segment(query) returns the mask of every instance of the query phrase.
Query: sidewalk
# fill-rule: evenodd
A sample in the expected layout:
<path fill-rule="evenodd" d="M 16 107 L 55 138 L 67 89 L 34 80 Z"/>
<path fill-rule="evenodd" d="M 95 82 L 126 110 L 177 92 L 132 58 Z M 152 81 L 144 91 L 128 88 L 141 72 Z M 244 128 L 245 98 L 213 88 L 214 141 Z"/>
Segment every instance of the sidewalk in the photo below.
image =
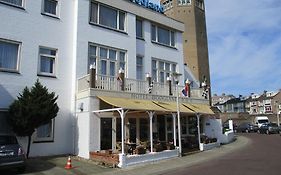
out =
<path fill-rule="evenodd" d="M 167 160 L 152 163 L 144 165 L 141 165 L 130 167 L 123 169 L 117 169 L 116 171 L 110 172 L 102 173 L 102 175 L 125 175 L 123 174 L 130 175 L 147 175 L 152 174 L 154 175 L 159 174 L 159 175 L 164 172 L 167 172 L 172 171 L 179 168 L 185 167 L 189 167 L 215 158 L 220 157 L 232 152 L 240 149 L 248 145 L 251 141 L 245 137 L 241 136 L 239 136 L 236 141 L 230 144 L 221 146 L 222 147 L 216 148 L 211 150 L 189 155 L 179 158 L 175 158 Z"/>
<path fill-rule="evenodd" d="M 242 148 L 249 144 L 251 141 L 245 137 L 239 136 L 236 141 L 230 144 L 219 147 L 212 150 L 201 152 L 177 158 L 170 159 L 151 163 L 147 163 L 143 165 L 132 166 L 124 169 L 103 167 L 91 161 L 83 160 L 77 160 L 77 158 L 72 158 L 72 164 L 73 168 L 69 170 L 64 169 L 67 159 L 67 157 L 57 157 L 37 158 L 28 160 L 27 170 L 25 174 L 32 175 L 43 175 L 47 174 L 50 175 L 54 174 L 65 175 L 63 174 L 72 175 L 110 175 L 139 175 L 160 174 L 164 172 L 169 172 L 179 168 L 188 167 L 219 157 L 223 156 L 227 154 Z"/>

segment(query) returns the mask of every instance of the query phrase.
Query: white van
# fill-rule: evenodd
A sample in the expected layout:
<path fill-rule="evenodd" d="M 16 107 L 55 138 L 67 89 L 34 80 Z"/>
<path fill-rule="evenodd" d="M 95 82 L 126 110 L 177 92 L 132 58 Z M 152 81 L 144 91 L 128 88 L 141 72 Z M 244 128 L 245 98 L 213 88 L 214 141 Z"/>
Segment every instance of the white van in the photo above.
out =
<path fill-rule="evenodd" d="M 256 118 L 255 116 L 254 122 L 257 126 L 258 124 L 259 129 L 260 127 L 263 123 L 269 123 L 269 120 L 267 116 L 257 116 Z"/>

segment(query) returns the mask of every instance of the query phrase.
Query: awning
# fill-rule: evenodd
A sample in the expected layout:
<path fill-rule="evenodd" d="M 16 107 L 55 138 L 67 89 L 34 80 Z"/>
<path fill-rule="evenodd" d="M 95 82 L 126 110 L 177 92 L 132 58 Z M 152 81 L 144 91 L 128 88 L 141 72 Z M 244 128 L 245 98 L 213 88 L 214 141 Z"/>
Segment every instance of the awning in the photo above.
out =
<path fill-rule="evenodd" d="M 133 99 L 123 98 L 118 98 L 112 97 L 98 96 L 98 98 L 107 103 L 113 106 L 118 107 L 125 109 L 135 110 L 152 111 L 161 111 L 168 112 L 169 110 L 162 107 L 152 102 L 154 101 L 146 100 Z"/>
<path fill-rule="evenodd" d="M 177 112 L 177 103 L 175 102 L 164 102 L 154 101 L 154 103 L 170 111 L 171 112 Z M 194 114 L 195 112 L 185 106 L 180 104 L 179 109 L 180 112 L 186 113 L 190 113 Z"/>
<path fill-rule="evenodd" d="M 187 103 L 183 103 L 183 107 L 184 106 L 192 110 L 196 113 L 204 114 L 208 114 L 211 115 L 215 113 L 212 111 L 210 106 L 209 105 L 201 104 L 197 104 L 191 103 L 193 104 Z"/>

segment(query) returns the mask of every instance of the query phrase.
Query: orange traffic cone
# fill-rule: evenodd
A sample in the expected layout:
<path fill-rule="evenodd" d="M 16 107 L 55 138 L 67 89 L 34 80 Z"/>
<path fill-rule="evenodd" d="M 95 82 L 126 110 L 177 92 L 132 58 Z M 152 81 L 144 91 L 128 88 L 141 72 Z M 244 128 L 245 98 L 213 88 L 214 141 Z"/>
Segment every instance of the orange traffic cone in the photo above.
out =
<path fill-rule="evenodd" d="M 72 168 L 71 161 L 71 157 L 69 155 L 67 162 L 67 163 L 65 167 L 65 169 L 71 169 Z"/>

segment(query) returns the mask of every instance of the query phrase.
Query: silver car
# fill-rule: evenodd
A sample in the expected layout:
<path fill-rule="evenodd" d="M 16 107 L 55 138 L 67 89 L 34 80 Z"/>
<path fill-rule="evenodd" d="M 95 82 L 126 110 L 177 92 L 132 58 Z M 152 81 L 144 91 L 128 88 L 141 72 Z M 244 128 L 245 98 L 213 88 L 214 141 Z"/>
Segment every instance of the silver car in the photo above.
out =
<path fill-rule="evenodd" d="M 0 134 L 0 169 L 15 168 L 17 168 L 18 172 L 23 173 L 25 170 L 25 165 L 26 157 L 24 152 L 21 146 L 19 145 L 17 140 L 15 136 L 14 135 L 10 135 Z"/>

